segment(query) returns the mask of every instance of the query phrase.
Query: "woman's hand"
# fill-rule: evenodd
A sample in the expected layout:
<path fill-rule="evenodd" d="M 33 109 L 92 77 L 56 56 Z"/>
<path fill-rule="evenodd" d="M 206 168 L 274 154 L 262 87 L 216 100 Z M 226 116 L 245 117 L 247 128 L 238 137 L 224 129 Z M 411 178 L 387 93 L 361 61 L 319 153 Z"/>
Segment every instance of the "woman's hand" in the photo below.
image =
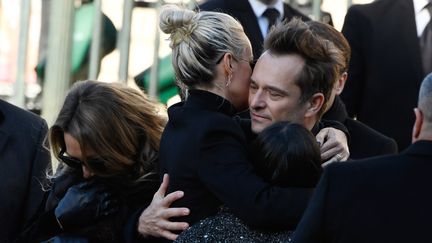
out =
<path fill-rule="evenodd" d="M 144 210 L 139 219 L 138 228 L 138 232 L 145 237 L 148 236 L 159 237 L 163 237 L 172 241 L 176 239 L 178 235 L 171 232 L 174 231 L 185 230 L 190 226 L 185 222 L 172 222 L 168 220 L 173 217 L 185 216 L 189 214 L 189 208 L 170 208 L 170 205 L 175 201 L 183 197 L 184 193 L 180 191 L 173 192 L 165 196 L 169 182 L 168 174 L 164 174 L 163 181 L 158 191 L 154 195 L 153 199 L 150 205 Z"/>
<path fill-rule="evenodd" d="M 320 145 L 321 153 L 321 160 L 326 162 L 322 164 L 323 167 L 333 162 L 344 161 L 348 159 L 350 154 L 348 146 L 347 138 L 344 132 L 334 128 L 329 127 L 327 128 L 323 128 L 316 136 L 317 141 Z"/>

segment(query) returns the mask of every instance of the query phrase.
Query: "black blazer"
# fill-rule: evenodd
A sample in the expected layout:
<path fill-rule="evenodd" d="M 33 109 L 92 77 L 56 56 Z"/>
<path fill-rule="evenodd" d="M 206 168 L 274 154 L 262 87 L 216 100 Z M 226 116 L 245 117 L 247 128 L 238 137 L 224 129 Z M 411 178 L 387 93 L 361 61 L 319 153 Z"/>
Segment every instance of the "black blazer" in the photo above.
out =
<path fill-rule="evenodd" d="M 413 108 L 416 106 L 419 87 L 424 76 L 418 37 L 417 36 L 413 4 L 412 0 L 382 0 L 364 5 L 354 5 L 348 11 L 342 31 L 352 48 L 352 56 L 349 68 L 349 76 L 344 90 L 341 95 L 350 116 L 356 116 L 361 121 L 386 135 L 395 139 L 400 150 L 406 148 L 411 142 L 410 134 L 414 120 Z"/>
<path fill-rule="evenodd" d="M 432 195 L 430 191 L 432 180 L 430 173 L 432 169 L 432 141 L 423 140 L 415 143 L 399 155 L 378 157 L 371 159 L 346 163 L 334 163 L 326 169 L 318 185 L 314 196 L 295 232 L 293 242 L 299 243 L 310 242 L 345 242 L 350 243 L 363 242 L 376 243 L 389 242 L 431 242 L 430 230 L 432 215 Z"/>
<path fill-rule="evenodd" d="M 162 135 L 160 150 L 161 174 L 166 173 L 170 174 L 170 181 L 168 193 L 178 190 L 185 191 L 183 198 L 173 203 L 171 207 L 190 207 L 190 216 L 183 218 L 172 218 L 177 221 L 185 221 L 191 224 L 216 213 L 223 203 L 248 225 L 265 228 L 286 229 L 295 226 L 300 218 L 312 192 L 311 189 L 294 188 L 284 189 L 271 186 L 255 175 L 247 157 L 247 142 L 240 125 L 231 118 L 236 112 L 228 101 L 210 92 L 195 90 L 191 90 L 190 94 L 185 103 L 178 103 L 168 109 L 169 120 Z"/>
<path fill-rule="evenodd" d="M 47 134 L 47 125 L 45 121 L 36 115 L 18 108 L 4 101 L 0 100 L 0 207 L 0 242 L 7 242 L 15 238 L 29 220 L 33 216 L 43 209 L 42 203 L 44 198 L 44 193 L 40 184 L 44 179 L 45 172 L 50 164 L 50 155 L 48 150 L 43 147 L 43 143 L 44 139 Z"/>
<path fill-rule="evenodd" d="M 398 151 L 396 142 L 392 139 L 373 129 L 361 122 L 348 117 L 345 106 L 338 95 L 336 96 L 332 107 L 324 114 L 323 119 L 337 121 L 344 124 L 350 135 L 349 143 L 350 159 L 361 159 L 381 155 L 396 154 Z"/>
<path fill-rule="evenodd" d="M 217 11 L 226 13 L 232 16 L 238 20 L 242 25 L 246 34 L 251 42 L 253 54 L 255 60 L 259 58 L 262 52 L 263 48 L 263 41 L 264 39 L 259 26 L 257 18 L 248 0 L 207 0 L 198 7 L 202 10 L 209 11 Z M 288 20 L 295 16 L 302 18 L 304 20 L 311 20 L 300 12 L 284 2 L 284 19 Z"/>

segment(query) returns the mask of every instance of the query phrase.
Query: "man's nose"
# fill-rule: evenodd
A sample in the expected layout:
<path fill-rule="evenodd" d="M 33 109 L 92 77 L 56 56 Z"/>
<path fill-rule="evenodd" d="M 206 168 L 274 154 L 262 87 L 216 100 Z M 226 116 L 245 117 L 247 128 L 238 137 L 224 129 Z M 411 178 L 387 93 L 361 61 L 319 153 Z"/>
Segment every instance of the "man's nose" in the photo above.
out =
<path fill-rule="evenodd" d="M 263 97 L 263 92 L 260 90 L 259 90 L 254 94 L 250 94 L 250 105 L 249 103 L 250 108 L 255 109 L 257 109 L 265 107 L 265 103 Z"/>

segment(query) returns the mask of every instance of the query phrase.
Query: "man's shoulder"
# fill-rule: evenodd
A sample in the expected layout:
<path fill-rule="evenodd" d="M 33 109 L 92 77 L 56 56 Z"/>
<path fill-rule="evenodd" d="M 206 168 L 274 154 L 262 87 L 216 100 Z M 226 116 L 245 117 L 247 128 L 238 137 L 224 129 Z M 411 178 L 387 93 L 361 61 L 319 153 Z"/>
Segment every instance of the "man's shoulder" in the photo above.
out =
<path fill-rule="evenodd" d="M 21 127 L 22 128 L 27 126 L 36 127 L 46 124 L 44 120 L 39 116 L 35 114 L 20 108 L 5 101 L 0 100 L 0 124 L 3 126 L 9 126 L 9 125 Z"/>
<path fill-rule="evenodd" d="M 380 17 L 382 17 L 386 15 L 384 14 L 390 11 L 396 6 L 399 4 L 404 4 L 409 1 L 412 1 L 410 0 L 381 0 L 379 1 L 374 1 L 370 3 L 366 4 L 356 4 L 351 6 L 348 10 L 347 15 L 353 14 L 354 13 L 358 13 L 367 16 L 373 16 L 380 15 Z"/>
<path fill-rule="evenodd" d="M 364 158 L 372 156 L 388 154 L 393 154 L 397 153 L 397 144 L 395 140 L 377 131 L 363 123 L 359 121 L 347 118 L 344 123 L 348 130 L 350 134 L 351 140 L 350 149 L 352 153 L 352 158 L 356 159 L 360 158 Z"/>
<path fill-rule="evenodd" d="M 385 177 L 386 174 L 398 173 L 405 164 L 409 162 L 409 159 L 405 155 L 400 154 L 396 155 L 389 155 L 377 156 L 369 158 L 359 160 L 355 160 L 344 162 L 330 164 L 325 170 L 329 177 L 330 178 L 337 179 L 344 182 L 354 182 L 358 180 L 362 181 L 366 179 Z"/>

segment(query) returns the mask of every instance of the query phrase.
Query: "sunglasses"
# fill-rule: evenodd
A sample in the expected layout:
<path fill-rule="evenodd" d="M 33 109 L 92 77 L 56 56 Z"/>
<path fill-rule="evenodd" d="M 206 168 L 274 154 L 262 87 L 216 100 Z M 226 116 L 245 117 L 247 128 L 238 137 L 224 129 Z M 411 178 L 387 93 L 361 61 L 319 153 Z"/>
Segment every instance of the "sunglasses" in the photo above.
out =
<path fill-rule="evenodd" d="M 67 156 L 65 155 L 66 149 L 62 148 L 58 155 L 58 158 L 67 165 L 75 169 L 81 169 L 83 164 L 91 169 L 95 171 L 105 171 L 106 169 L 105 163 L 103 160 L 96 158 L 88 158 L 85 164 L 83 161 L 73 157 Z"/>

